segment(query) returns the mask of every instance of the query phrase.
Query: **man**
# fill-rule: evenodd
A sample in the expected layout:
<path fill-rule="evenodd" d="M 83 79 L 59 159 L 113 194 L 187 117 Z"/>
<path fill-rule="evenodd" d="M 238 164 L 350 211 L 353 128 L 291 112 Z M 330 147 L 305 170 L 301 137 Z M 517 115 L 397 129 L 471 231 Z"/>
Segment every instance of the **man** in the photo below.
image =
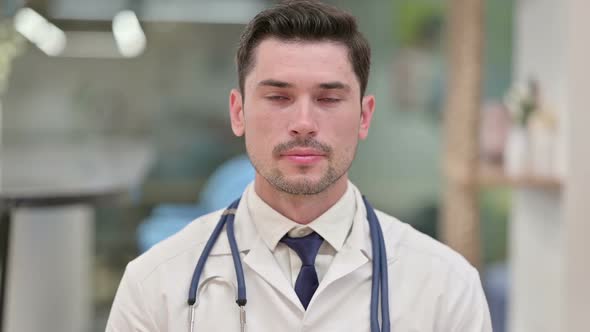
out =
<path fill-rule="evenodd" d="M 298 331 L 370 331 L 372 250 L 366 208 L 359 190 L 348 180 L 347 172 L 354 158 L 358 141 L 367 137 L 375 105 L 375 97 L 365 94 L 370 66 L 370 50 L 367 42 L 358 31 L 353 17 L 335 8 L 311 1 L 290 1 L 261 12 L 247 26 L 242 36 L 237 55 L 239 90 L 231 90 L 229 104 L 232 130 L 238 136 L 244 136 L 247 152 L 256 170 L 255 181 L 243 193 L 235 214 L 235 234 L 247 286 L 246 327 L 252 332 Z M 224 231 L 212 248 L 197 289 L 198 298 L 192 324 L 187 298 L 193 272 L 205 245 L 223 212 L 219 211 L 195 220 L 182 231 L 151 249 L 128 265 L 114 302 L 106 331 L 189 331 L 191 325 L 198 331 L 240 331 L 240 312 L 235 303 L 237 283 L 229 242 Z M 376 212 L 384 237 L 388 259 L 391 331 L 491 332 L 488 310 L 477 271 L 450 249 L 386 214 Z"/>

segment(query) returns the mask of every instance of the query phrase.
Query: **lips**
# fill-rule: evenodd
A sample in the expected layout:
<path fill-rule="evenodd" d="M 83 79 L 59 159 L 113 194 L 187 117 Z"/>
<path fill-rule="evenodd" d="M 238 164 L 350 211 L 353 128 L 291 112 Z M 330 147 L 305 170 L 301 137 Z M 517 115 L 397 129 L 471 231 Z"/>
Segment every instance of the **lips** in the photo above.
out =
<path fill-rule="evenodd" d="M 303 157 L 318 156 L 322 156 L 326 155 L 322 152 L 318 151 L 314 149 L 304 148 L 295 148 L 297 149 L 292 149 L 281 154 L 281 156 L 298 156 Z"/>
<path fill-rule="evenodd" d="M 305 148 L 295 148 L 297 149 L 292 149 L 281 154 L 281 158 L 286 159 L 296 164 L 307 165 L 315 163 L 319 161 L 325 157 L 324 153 L 313 149 Z"/>

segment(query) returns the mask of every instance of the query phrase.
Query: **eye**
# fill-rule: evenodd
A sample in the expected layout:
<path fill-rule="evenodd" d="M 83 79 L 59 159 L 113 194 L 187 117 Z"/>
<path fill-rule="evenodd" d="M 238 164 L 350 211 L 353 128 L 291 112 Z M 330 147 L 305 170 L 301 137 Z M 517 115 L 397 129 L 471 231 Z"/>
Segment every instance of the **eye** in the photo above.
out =
<path fill-rule="evenodd" d="M 317 100 L 323 103 L 330 103 L 328 104 L 336 103 L 341 101 L 342 100 L 338 98 L 324 97 L 325 98 L 320 98 Z"/>
<path fill-rule="evenodd" d="M 289 100 L 289 98 L 285 96 L 281 95 L 269 95 L 271 96 L 266 96 L 265 98 L 271 101 L 285 101 Z"/>

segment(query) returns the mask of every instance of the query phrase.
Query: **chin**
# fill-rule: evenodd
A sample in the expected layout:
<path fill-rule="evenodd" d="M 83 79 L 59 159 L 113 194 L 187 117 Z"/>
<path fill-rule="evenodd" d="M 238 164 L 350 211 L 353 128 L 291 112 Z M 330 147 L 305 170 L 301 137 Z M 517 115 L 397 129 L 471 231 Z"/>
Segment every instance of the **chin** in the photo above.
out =
<path fill-rule="evenodd" d="M 297 183 L 302 183 L 315 184 L 321 182 L 324 177 L 324 174 L 288 174 L 282 173 L 284 174 L 283 178 L 286 182 Z"/>

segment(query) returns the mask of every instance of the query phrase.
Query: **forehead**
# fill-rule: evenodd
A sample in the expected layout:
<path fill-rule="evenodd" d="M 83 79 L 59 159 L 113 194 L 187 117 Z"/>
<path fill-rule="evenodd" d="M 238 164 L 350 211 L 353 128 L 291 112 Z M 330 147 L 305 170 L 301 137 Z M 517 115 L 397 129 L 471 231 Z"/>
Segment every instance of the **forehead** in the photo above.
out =
<path fill-rule="evenodd" d="M 274 38 L 269 38 L 262 41 L 254 50 L 253 65 L 246 79 L 246 85 L 253 84 L 266 79 L 274 79 L 296 84 L 316 84 L 331 81 L 341 81 L 359 89 L 355 74 L 349 58 L 348 48 L 342 43 L 330 41 L 285 41 Z"/>

